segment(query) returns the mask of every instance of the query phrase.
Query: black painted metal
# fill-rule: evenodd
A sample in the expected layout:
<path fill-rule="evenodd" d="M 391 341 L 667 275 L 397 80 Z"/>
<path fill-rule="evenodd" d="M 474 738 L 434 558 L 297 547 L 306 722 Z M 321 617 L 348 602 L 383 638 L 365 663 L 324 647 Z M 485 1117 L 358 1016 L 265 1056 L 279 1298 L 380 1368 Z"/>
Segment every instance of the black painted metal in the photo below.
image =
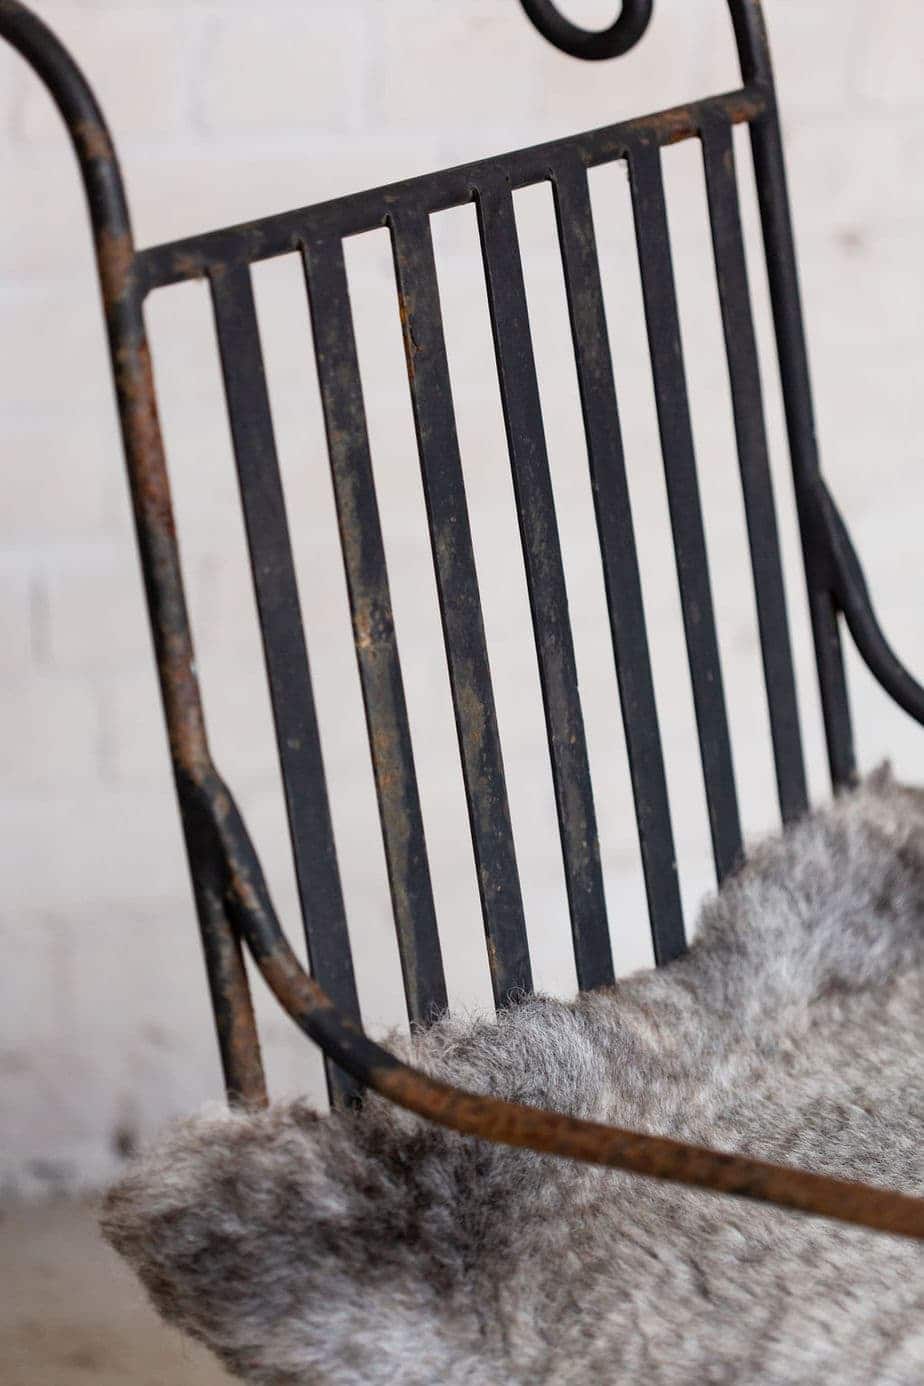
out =
<path fill-rule="evenodd" d="M 628 160 L 643 293 L 674 548 L 716 869 L 720 881 L 740 862 L 742 847 L 737 801 L 691 429 L 659 151 L 657 147 L 640 137 L 631 148 Z"/>
<path fill-rule="evenodd" d="M 454 414 L 429 221 L 423 208 L 404 215 L 394 212 L 390 218 L 399 304 L 442 620 L 495 1001 L 502 1005 L 511 995 L 532 990 L 532 976 L 483 623 Z"/>
<path fill-rule="evenodd" d="M 765 430 L 762 394 L 739 209 L 733 142 L 728 125 L 706 123 L 701 136 L 720 305 L 722 315 L 753 576 L 779 799 L 783 821 L 791 821 L 805 811 L 808 801 L 779 542 Z"/>
<path fill-rule="evenodd" d="M 217 334 L 259 615 L 309 960 L 314 976 L 345 1016 L 359 1020 L 359 1008 L 329 807 L 301 613 L 266 383 L 250 269 L 241 265 L 212 276 L 211 287 Z M 355 1095 L 353 1081 L 329 1066 L 328 1078 L 332 1093 L 344 1101 Z"/>
<path fill-rule="evenodd" d="M 924 688 L 907 670 L 891 648 L 877 620 L 860 563 L 844 523 L 821 477 L 816 479 L 817 521 L 824 536 L 818 540 L 820 550 L 827 553 L 830 565 L 829 579 L 834 597 L 859 652 L 885 689 L 899 706 L 916 721 L 924 723 Z"/>
<path fill-rule="evenodd" d="M 574 57 L 586 60 L 603 60 L 626 53 L 643 35 L 651 19 L 653 0 L 623 0 L 619 16 L 612 25 L 600 31 L 587 31 L 565 19 L 550 0 L 521 0 L 524 10 L 538 30 L 558 48 Z"/>
<path fill-rule="evenodd" d="M 771 105 L 765 118 L 751 127 L 751 139 L 779 358 L 791 461 L 801 530 L 804 561 L 831 776 L 835 788 L 847 787 L 856 778 L 856 763 L 847 688 L 838 621 L 838 606 L 829 577 L 826 538 L 818 523 L 817 479 L 820 471 L 806 344 L 778 117 Z"/>
<path fill-rule="evenodd" d="M 742 850 L 681 351 L 659 150 L 680 139 L 701 139 L 782 816 L 792 818 L 804 808 L 806 788 L 735 178 L 731 127 L 750 126 L 832 779 L 844 786 L 855 772 L 838 618 L 842 614 L 864 660 L 900 705 L 924 723 L 924 694 L 882 636 L 849 538 L 820 477 L 778 118 L 761 9 L 756 0 L 728 0 L 740 56 L 743 87 L 666 112 L 323 204 L 135 252 L 118 164 L 90 90 L 61 45 L 18 0 L 0 0 L 0 31 L 37 68 L 66 118 L 87 187 L 162 691 L 228 1089 L 258 1102 L 265 1092 L 242 958 L 241 935 L 287 1009 L 353 1077 L 334 1076 L 341 1098 L 368 1082 L 414 1108 L 474 1130 L 480 1119 L 462 1102 L 450 1119 L 425 1083 L 368 1041 L 353 1023 L 359 1015 L 249 271 L 254 261 L 292 252 L 303 256 L 354 630 L 409 1013 L 421 1021 L 446 998 L 342 254 L 344 237 L 389 227 L 448 664 L 496 1001 L 532 987 L 529 957 L 440 311 L 429 214 L 473 201 L 477 205 L 548 728 L 578 968 L 582 986 L 612 975 L 587 758 L 511 191 L 552 182 L 655 952 L 660 963 L 684 948 L 669 807 L 586 174 L 589 168 L 619 159 L 629 163 L 648 331 L 689 659 L 717 870 L 724 875 Z M 276 921 L 241 821 L 210 759 L 196 677 L 141 308 L 148 292 L 201 275 L 211 285 L 311 962 L 326 995 L 310 988 Z M 626 50 L 644 32 L 649 0 L 629 0 L 604 36 L 587 35 L 561 18 L 549 0 L 522 0 L 536 26 L 561 48 L 588 58 Z M 603 1158 L 552 1121 L 541 1132 L 527 1121 L 516 1137 L 533 1147 Z M 504 1103 L 486 1114 L 484 1131 L 503 1134 Z"/>
<path fill-rule="evenodd" d="M 351 604 L 355 646 L 360 673 L 409 1019 L 422 1023 L 447 1009 L 447 996 L 393 615 L 373 475 L 342 243 L 335 240 L 305 243 L 303 257 L 342 548 Z"/>
<path fill-rule="evenodd" d="M 475 191 L 496 357 L 537 652 L 563 854 L 578 982 L 582 990 L 614 981 L 592 790 L 562 561 L 531 340 L 512 196 L 504 184 L 479 185 Z"/>
<path fill-rule="evenodd" d="M 505 176 L 512 190 L 547 181 L 552 167 L 561 159 L 576 156 L 586 169 L 624 158 L 629 144 L 640 131 L 659 147 L 697 136 L 706 117 L 714 116 L 732 123 L 754 122 L 772 107 L 771 94 L 761 85 L 750 86 L 676 107 L 646 117 L 601 128 L 366 191 L 144 249 L 137 253 L 136 272 L 143 292 L 203 276 L 215 268 L 257 262 L 288 253 L 298 253 L 306 239 L 337 236 L 343 238 L 382 228 L 398 215 L 431 214 L 472 202 L 474 187 Z"/>
<path fill-rule="evenodd" d="M 577 157 L 556 166 L 553 188 L 601 553 L 624 731 L 633 788 L 636 819 L 655 959 L 659 966 L 680 955 L 686 946 L 672 829 L 618 411 L 586 170 Z"/>

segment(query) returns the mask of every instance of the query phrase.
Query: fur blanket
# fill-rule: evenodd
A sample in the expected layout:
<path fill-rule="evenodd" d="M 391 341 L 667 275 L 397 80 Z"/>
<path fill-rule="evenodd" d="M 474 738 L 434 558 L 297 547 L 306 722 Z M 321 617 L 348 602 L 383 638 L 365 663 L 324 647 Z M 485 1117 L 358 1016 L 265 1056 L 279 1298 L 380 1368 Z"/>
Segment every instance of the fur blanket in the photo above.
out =
<path fill-rule="evenodd" d="M 163 1315 L 212 1347 L 234 1374 L 262 1386 L 457 1386 L 735 1383 L 918 1386 L 924 1381 L 924 1248 L 908 1240 L 459 1137 L 372 1098 L 361 1113 L 320 1116 L 299 1102 L 252 1116 L 212 1113 L 185 1122 L 131 1169 L 107 1198 L 104 1234 L 135 1267 Z M 597 1119 L 924 1194 L 924 792 L 901 788 L 882 771 L 853 793 L 764 844 L 703 910 L 697 940 L 686 957 L 660 972 L 640 974 L 569 1004 L 536 997 L 484 1021 L 445 1020 L 406 1046 L 414 1062 L 449 1082 Z"/>

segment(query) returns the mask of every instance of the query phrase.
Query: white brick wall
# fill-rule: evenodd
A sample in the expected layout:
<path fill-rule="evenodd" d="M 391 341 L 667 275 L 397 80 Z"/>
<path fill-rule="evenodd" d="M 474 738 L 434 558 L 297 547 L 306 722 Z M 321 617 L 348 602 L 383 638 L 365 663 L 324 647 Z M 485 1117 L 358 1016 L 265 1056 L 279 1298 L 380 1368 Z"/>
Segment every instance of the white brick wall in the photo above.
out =
<path fill-rule="evenodd" d="M 307 129 L 330 135 L 363 129 L 368 68 L 366 15 L 358 7 L 297 9 L 287 6 L 266 8 L 211 27 L 201 82 L 196 82 L 192 112 L 203 130 L 219 135 L 293 131 L 302 136 Z M 253 100 L 255 88 L 260 92 L 260 101 Z M 264 74 L 272 72 L 273 81 L 266 81 Z"/>
<path fill-rule="evenodd" d="M 137 1139 L 221 1088 L 144 616 L 91 253 L 72 155 L 46 96 L 14 55 L 0 49 L 0 1194 L 100 1182 L 113 1172 L 126 1133 Z M 529 29 L 514 0 L 56 0 L 40 7 L 94 82 L 120 148 L 140 244 L 252 217 L 638 113 L 735 84 L 733 43 L 721 0 L 659 0 L 646 42 L 620 62 L 582 66 L 550 51 Z M 921 439 L 924 99 L 917 81 L 924 13 L 909 0 L 766 0 L 782 101 L 826 471 L 857 536 L 887 626 L 900 651 L 919 670 L 924 629 L 916 586 Z M 297 907 L 207 300 L 200 286 L 155 296 L 148 309 L 199 657 L 216 755 L 244 808 L 293 939 L 298 940 Z M 384 874 L 298 267 L 281 262 L 257 270 L 256 282 L 357 967 L 370 1024 L 395 1022 L 402 1012 Z M 526 609 L 470 210 L 435 220 L 449 342 L 530 929 L 541 985 L 565 991 L 573 984 L 533 656 L 523 635 Z M 486 998 L 477 907 L 386 245 L 374 235 L 349 248 L 358 337 L 438 904 L 454 1000 Z M 646 960 L 642 901 L 574 387 L 546 194 L 517 201 L 563 536 L 618 965 Z M 695 150 L 675 149 L 665 158 L 691 389 L 742 808 L 750 831 L 773 821 L 772 769 L 754 711 L 763 705 L 709 253 Z M 711 879 L 624 185 L 617 171 L 594 186 L 685 896 L 691 903 Z M 808 752 L 815 793 L 824 793 L 825 773 L 773 361 L 765 363 L 771 429 Z M 852 664 L 860 749 L 865 765 L 889 750 L 908 777 L 924 778 L 924 739 Z M 275 1091 L 319 1091 L 319 1061 L 257 988 Z M 613 0 L 571 5 L 588 23 L 607 21 Z M 755 253 L 755 305 L 764 343 L 768 305 Z"/>
<path fill-rule="evenodd" d="M 181 7 L 149 5 L 143 7 L 101 6 L 91 11 L 78 3 L 46 5 L 41 12 L 44 19 L 77 56 L 85 71 L 98 73 L 93 83 L 104 110 L 120 110 L 120 129 L 130 138 L 161 140 L 180 133 L 188 123 L 189 81 L 187 54 L 198 36 L 196 26 L 184 19 Z M 38 82 L 24 81 L 13 103 L 13 131 L 25 141 L 35 144 L 60 141 L 59 118 L 51 100 Z"/>

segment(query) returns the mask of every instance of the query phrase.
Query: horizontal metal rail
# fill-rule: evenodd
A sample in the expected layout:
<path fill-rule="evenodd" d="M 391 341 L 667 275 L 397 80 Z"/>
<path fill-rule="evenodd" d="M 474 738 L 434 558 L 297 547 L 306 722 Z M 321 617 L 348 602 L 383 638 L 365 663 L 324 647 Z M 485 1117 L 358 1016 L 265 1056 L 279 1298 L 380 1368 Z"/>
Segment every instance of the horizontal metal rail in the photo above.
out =
<path fill-rule="evenodd" d="M 633 142 L 641 138 L 660 148 L 699 135 L 705 124 L 718 118 L 732 124 L 753 122 L 771 108 L 767 92 L 754 85 L 710 98 L 494 158 L 479 161 L 227 228 L 139 250 L 135 268 L 139 293 L 145 294 L 156 288 L 202 276 L 217 269 L 299 252 L 305 240 L 347 237 L 383 227 L 396 209 L 412 207 L 420 214 L 429 215 L 471 202 L 480 184 L 490 185 L 500 175 L 512 191 L 547 180 L 554 165 L 577 157 L 586 169 L 624 158 Z"/>

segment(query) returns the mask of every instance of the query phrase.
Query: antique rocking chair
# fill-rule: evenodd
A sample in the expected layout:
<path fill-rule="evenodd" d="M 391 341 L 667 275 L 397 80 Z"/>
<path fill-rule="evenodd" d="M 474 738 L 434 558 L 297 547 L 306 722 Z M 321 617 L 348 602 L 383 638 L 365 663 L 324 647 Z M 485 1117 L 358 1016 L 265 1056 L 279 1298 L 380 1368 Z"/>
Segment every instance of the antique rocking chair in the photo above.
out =
<path fill-rule="evenodd" d="M 54 35 L 18 0 L 0 0 L 0 33 L 25 57 L 50 91 L 67 125 L 82 170 L 94 234 L 117 399 L 171 753 L 229 1099 L 253 1105 L 267 1102 L 262 1066 L 243 955 L 246 947 L 282 1008 L 324 1051 L 332 1100 L 349 1103 L 367 1086 L 425 1117 L 491 1140 L 728 1192 L 918 1237 L 924 1236 L 924 1200 L 446 1088 L 400 1062 L 362 1032 L 251 281 L 251 265 L 290 252 L 302 257 L 352 618 L 409 1020 L 421 1024 L 446 1005 L 446 992 L 372 468 L 345 265 L 344 238 L 385 226 L 390 234 L 429 529 L 494 996 L 497 1003 L 531 988 L 531 971 L 449 379 L 429 215 L 475 203 L 532 615 L 580 988 L 614 980 L 586 746 L 512 193 L 543 181 L 552 185 L 655 958 L 665 964 L 686 948 L 674 846 L 588 186 L 588 169 L 623 160 L 628 172 L 688 659 L 717 877 L 728 874 L 743 850 L 694 456 L 661 166 L 661 148 L 680 140 L 699 140 L 704 169 L 782 820 L 791 821 L 808 805 L 731 134 L 735 124 L 747 124 L 752 146 L 828 754 L 834 789 L 848 786 L 856 775 L 839 627 L 845 623 L 864 661 L 890 696 L 912 717 L 924 723 L 924 690 L 900 665 L 877 624 L 857 557 L 820 474 L 773 76 L 759 0 L 728 0 L 743 80 L 739 89 L 629 122 L 153 248 L 135 250 L 120 170 L 105 121 L 83 76 Z M 309 958 L 310 976 L 301 968 L 279 924 L 242 818 L 211 758 L 203 720 L 145 329 L 144 302 L 155 291 L 199 276 L 209 283 L 238 472 Z M 562 51 L 587 60 L 624 54 L 645 33 L 653 0 L 624 0 L 619 18 L 605 31 L 589 34 L 560 17 L 550 0 L 521 0 L 534 26 Z"/>

